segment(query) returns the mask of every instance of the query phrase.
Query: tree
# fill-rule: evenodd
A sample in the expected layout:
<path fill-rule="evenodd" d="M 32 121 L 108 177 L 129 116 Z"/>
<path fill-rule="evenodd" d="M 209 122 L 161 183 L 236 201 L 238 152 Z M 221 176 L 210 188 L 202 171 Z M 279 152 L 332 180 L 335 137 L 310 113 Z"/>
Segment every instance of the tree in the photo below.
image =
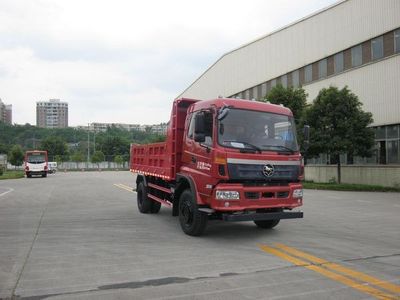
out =
<path fill-rule="evenodd" d="M 129 140 L 120 136 L 108 136 L 104 138 L 99 138 L 99 145 L 102 152 L 106 154 L 110 158 L 116 155 L 122 155 L 130 152 L 129 151 L 130 144 Z"/>
<path fill-rule="evenodd" d="M 8 159 L 10 163 L 16 167 L 22 165 L 24 158 L 24 154 L 20 146 L 18 145 L 14 145 L 10 150 Z"/>
<path fill-rule="evenodd" d="M 99 169 L 99 163 L 105 161 L 105 157 L 103 153 L 104 152 L 98 151 L 94 151 L 96 152 L 92 155 L 91 160 L 91 162 L 97 164 L 97 165 Z"/>
<path fill-rule="evenodd" d="M 58 164 L 59 165 L 64 161 L 63 156 L 59 155 L 55 155 L 54 158 L 54 159 Z"/>
<path fill-rule="evenodd" d="M 301 121 L 304 115 L 305 107 L 306 109 L 307 94 L 303 88 L 296 88 L 290 87 L 286 88 L 279 84 L 277 86 L 273 87 L 269 93 L 260 101 L 268 101 L 273 104 L 282 104 L 290 109 L 293 113 L 295 120 L 297 128 L 299 129 Z"/>
<path fill-rule="evenodd" d="M 362 111 L 362 105 L 357 96 L 350 91 L 347 86 L 340 90 L 336 87 L 325 88 L 321 90 L 311 106 L 306 113 L 306 121 L 311 127 L 311 135 L 309 153 L 312 155 L 317 155 L 321 153 L 329 154 L 333 159 L 331 163 L 337 163 L 337 170 L 338 182 L 341 183 L 340 154 L 347 154 L 352 158 L 354 155 L 367 157 L 371 155 L 371 151 L 374 144 L 374 132 L 369 126 L 373 121 L 371 113 Z"/>
<path fill-rule="evenodd" d="M 79 151 L 75 152 L 71 157 L 71 160 L 75 162 L 76 162 L 76 166 L 78 169 L 78 164 L 84 160 L 84 155 L 80 152 Z"/>
<path fill-rule="evenodd" d="M 120 155 L 116 155 L 114 158 L 114 162 L 119 166 L 120 166 L 122 165 L 124 161 L 122 156 Z"/>
<path fill-rule="evenodd" d="M 10 147 L 8 145 L 1 143 L 0 144 L 0 154 L 4 153 L 8 153 L 10 151 Z"/>
<path fill-rule="evenodd" d="M 63 156 L 67 154 L 68 152 L 67 146 L 65 141 L 60 137 L 52 136 L 50 136 L 43 140 L 41 144 L 41 149 L 43 150 L 47 150 L 48 152 L 48 156 L 53 158 L 57 155 Z"/>

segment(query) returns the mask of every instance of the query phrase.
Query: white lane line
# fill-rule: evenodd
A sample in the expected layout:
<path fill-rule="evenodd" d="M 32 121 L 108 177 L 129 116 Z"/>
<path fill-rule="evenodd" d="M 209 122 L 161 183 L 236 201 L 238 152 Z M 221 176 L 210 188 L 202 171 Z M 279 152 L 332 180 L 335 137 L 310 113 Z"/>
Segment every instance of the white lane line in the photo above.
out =
<path fill-rule="evenodd" d="M 0 193 L 0 197 L 5 195 L 15 190 L 11 188 L 5 188 L 3 189 L 8 189 L 6 192 Z"/>
<path fill-rule="evenodd" d="M 133 193 L 135 193 L 137 192 L 132 190 L 134 189 L 130 187 L 123 184 L 115 184 L 113 185 L 117 187 Z"/>
<path fill-rule="evenodd" d="M 372 203 L 372 201 L 364 200 L 356 200 L 357 202 L 364 203 Z"/>

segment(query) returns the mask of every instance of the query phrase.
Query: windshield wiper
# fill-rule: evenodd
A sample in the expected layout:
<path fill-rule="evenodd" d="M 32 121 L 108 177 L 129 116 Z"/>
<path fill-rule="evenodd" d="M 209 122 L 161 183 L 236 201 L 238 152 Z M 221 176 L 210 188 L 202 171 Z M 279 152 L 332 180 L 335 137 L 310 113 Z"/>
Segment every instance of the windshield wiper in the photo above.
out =
<path fill-rule="evenodd" d="M 230 143 L 232 146 L 232 142 L 233 143 L 243 144 L 245 146 L 249 146 L 245 148 L 238 147 L 234 147 L 240 149 L 244 151 L 249 150 L 255 150 L 255 151 L 260 153 L 261 155 L 262 151 L 261 148 L 260 148 L 257 146 L 247 142 L 234 140 L 225 140 L 224 143 Z"/>
<path fill-rule="evenodd" d="M 280 145 L 263 145 L 263 147 L 274 147 L 278 148 L 283 149 L 286 151 L 291 152 L 289 153 L 294 154 L 295 150 L 292 149 L 288 147 Z"/>

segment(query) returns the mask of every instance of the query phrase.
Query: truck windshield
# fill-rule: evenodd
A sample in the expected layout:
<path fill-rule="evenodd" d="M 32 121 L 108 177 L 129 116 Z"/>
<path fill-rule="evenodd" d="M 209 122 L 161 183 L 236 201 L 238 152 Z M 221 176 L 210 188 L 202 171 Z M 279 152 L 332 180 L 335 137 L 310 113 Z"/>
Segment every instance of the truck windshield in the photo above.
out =
<path fill-rule="evenodd" d="M 293 117 L 272 113 L 231 108 L 224 118 L 218 122 L 218 142 L 221 146 L 248 150 L 255 149 L 263 151 L 290 152 L 298 151 L 298 147 L 296 139 L 296 134 L 295 125 Z"/>
<path fill-rule="evenodd" d="M 43 154 L 30 154 L 29 156 L 28 154 L 27 161 L 30 163 L 37 164 L 46 162 L 45 161 L 45 155 Z"/>

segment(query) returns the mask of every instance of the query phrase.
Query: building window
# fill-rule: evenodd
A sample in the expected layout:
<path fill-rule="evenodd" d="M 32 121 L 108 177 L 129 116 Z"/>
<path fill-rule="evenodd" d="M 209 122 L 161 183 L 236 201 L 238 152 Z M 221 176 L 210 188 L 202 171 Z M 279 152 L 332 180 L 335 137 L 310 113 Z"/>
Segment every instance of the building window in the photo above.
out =
<path fill-rule="evenodd" d="M 379 59 L 383 57 L 383 36 L 379 36 L 381 37 L 376 38 L 371 41 L 372 56 L 372 60 L 374 60 Z"/>
<path fill-rule="evenodd" d="M 271 80 L 271 89 L 275 87 L 276 85 L 276 79 L 272 79 L 274 80 Z"/>
<path fill-rule="evenodd" d="M 387 153 L 388 157 L 387 162 L 390 163 L 399 163 L 399 142 L 398 140 L 394 141 L 387 141 Z"/>
<path fill-rule="evenodd" d="M 284 88 L 287 88 L 287 75 L 286 74 L 282 76 L 281 77 L 281 83 Z"/>
<path fill-rule="evenodd" d="M 392 126 L 387 126 L 387 138 L 396 138 L 394 139 L 400 138 L 399 132 L 400 126 L 400 125 L 390 125 Z"/>
<path fill-rule="evenodd" d="M 249 99 L 249 90 L 246 90 L 244 93 L 244 99 Z"/>
<path fill-rule="evenodd" d="M 319 61 L 318 65 L 318 69 L 319 73 L 318 74 L 318 78 L 325 78 L 327 75 L 327 59 L 322 59 L 324 60 Z"/>
<path fill-rule="evenodd" d="M 299 88 L 299 70 L 296 70 L 292 72 L 292 83 L 293 87 L 297 88 L 298 86 Z"/>
<path fill-rule="evenodd" d="M 305 66 L 305 83 L 311 82 L 312 80 L 312 64 Z"/>
<path fill-rule="evenodd" d="M 356 67 L 361 65 L 362 63 L 362 47 L 363 46 L 359 45 L 352 48 L 351 49 L 351 57 L 352 67 Z"/>
<path fill-rule="evenodd" d="M 394 32 L 394 51 L 395 53 L 399 53 L 400 51 L 400 29 L 399 29 Z"/>
<path fill-rule="evenodd" d="M 267 84 L 265 83 L 263 83 L 261 87 L 261 97 L 264 98 L 266 96 L 267 92 Z"/>
<path fill-rule="evenodd" d="M 343 52 L 340 52 L 334 55 L 334 73 L 338 73 L 343 71 L 344 69 L 344 56 Z"/>
<path fill-rule="evenodd" d="M 263 98 L 262 91 L 262 85 L 258 85 L 257 88 L 257 96 L 258 94 L 257 99 L 259 99 Z"/>

